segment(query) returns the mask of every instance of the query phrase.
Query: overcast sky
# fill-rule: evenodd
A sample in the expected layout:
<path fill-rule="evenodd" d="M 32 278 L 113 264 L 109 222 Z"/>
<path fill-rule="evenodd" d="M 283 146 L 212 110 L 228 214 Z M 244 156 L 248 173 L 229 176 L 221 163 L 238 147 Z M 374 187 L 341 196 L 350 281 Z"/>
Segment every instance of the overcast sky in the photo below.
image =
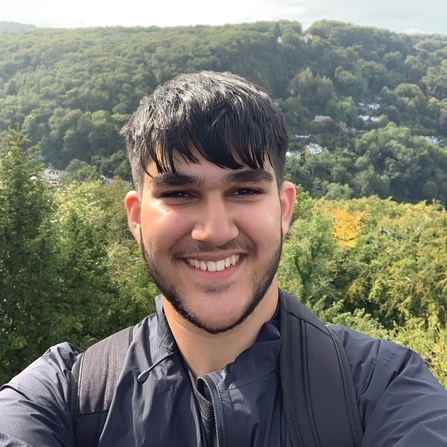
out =
<path fill-rule="evenodd" d="M 356 24 L 390 29 L 399 32 L 422 32 L 447 34 L 447 0 L 223 0 L 219 1 L 205 0 L 71 0 L 0 0 L 0 21 L 10 21 L 31 24 L 41 27 L 78 27 L 101 26 L 171 26 L 204 24 L 217 25 L 265 20 L 272 21 L 283 19 L 299 21 L 305 29 L 314 22 L 321 19 L 339 20 Z"/>

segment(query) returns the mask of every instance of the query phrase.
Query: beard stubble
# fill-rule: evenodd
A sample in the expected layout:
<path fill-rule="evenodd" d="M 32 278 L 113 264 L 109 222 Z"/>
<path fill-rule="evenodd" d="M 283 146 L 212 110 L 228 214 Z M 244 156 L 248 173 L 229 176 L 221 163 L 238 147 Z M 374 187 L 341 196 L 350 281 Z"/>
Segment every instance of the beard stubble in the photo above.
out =
<path fill-rule="evenodd" d="M 263 299 L 273 280 L 278 269 L 282 250 L 282 231 L 270 257 L 267 262 L 263 272 L 258 276 L 254 275 L 252 282 L 252 292 L 240 317 L 235 321 L 230 324 L 223 326 L 212 326 L 198 317 L 192 310 L 187 308 L 185 305 L 178 287 L 174 282 L 170 282 L 163 274 L 160 269 L 156 258 L 153 254 L 156 250 L 151 250 L 145 245 L 140 227 L 140 237 L 142 254 L 146 267 L 148 273 L 154 283 L 178 314 L 193 325 L 211 334 L 217 334 L 226 332 L 231 330 L 246 320 L 253 312 Z M 229 285 L 203 285 L 201 287 L 203 292 L 211 295 L 221 293 L 230 287 Z M 210 252 L 213 249 L 205 248 L 209 245 L 202 242 L 197 244 L 196 253 Z M 235 241 L 231 241 L 220 249 L 226 250 L 233 249 L 239 245 Z M 254 244 L 249 244 L 248 251 L 253 258 L 257 258 L 257 251 Z M 179 252 L 176 256 L 172 256 L 171 262 L 178 258 Z M 191 254 L 191 250 L 187 252 Z"/>

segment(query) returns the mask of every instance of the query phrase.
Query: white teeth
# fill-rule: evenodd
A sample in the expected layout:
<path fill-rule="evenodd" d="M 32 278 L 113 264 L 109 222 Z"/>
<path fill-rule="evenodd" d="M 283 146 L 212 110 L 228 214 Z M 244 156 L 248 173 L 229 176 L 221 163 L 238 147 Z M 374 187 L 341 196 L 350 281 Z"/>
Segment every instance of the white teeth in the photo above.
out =
<path fill-rule="evenodd" d="M 197 259 L 187 258 L 187 261 L 189 264 L 197 269 L 200 269 L 205 271 L 207 270 L 211 272 L 220 271 L 224 270 L 224 269 L 236 264 L 240 259 L 240 255 L 233 255 L 231 256 L 216 262 L 211 261 L 205 262 Z"/>
<path fill-rule="evenodd" d="M 225 261 L 223 260 L 221 260 L 216 263 L 216 269 L 217 271 L 221 271 L 224 270 L 225 266 Z"/>

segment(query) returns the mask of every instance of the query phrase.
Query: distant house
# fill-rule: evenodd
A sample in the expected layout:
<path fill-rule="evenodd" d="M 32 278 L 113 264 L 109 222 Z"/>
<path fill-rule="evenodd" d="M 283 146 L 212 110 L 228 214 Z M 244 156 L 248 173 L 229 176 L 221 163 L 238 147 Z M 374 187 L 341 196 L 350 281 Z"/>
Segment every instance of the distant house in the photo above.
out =
<path fill-rule="evenodd" d="M 305 139 L 310 138 L 313 136 L 309 133 L 303 133 L 301 134 L 297 134 L 293 135 L 295 136 L 295 138 Z"/>
<path fill-rule="evenodd" d="M 363 108 L 366 107 L 366 103 L 364 102 L 360 102 L 359 101 L 358 106 Z"/>
<path fill-rule="evenodd" d="M 313 35 L 308 33 L 305 35 L 300 37 L 303 42 L 307 44 L 309 41 L 313 39 Z"/>
<path fill-rule="evenodd" d="M 438 137 L 432 136 L 426 136 L 426 141 L 431 144 L 439 145 L 440 141 Z"/>
<path fill-rule="evenodd" d="M 362 119 L 365 123 L 366 122 L 370 121 L 376 123 L 379 121 L 379 117 L 376 117 L 368 115 L 358 115 L 358 118 Z"/>
<path fill-rule="evenodd" d="M 308 144 L 310 145 L 305 146 L 304 150 L 308 152 L 313 155 L 316 155 L 321 153 L 323 149 L 321 146 L 315 143 Z"/>
<path fill-rule="evenodd" d="M 368 103 L 367 106 L 367 108 L 372 110 L 376 110 L 380 109 L 380 104 L 378 103 Z"/>
<path fill-rule="evenodd" d="M 331 122 L 332 120 L 331 116 L 326 116 L 316 115 L 313 121 L 319 123 L 327 122 Z"/>
<path fill-rule="evenodd" d="M 57 170 L 52 168 L 47 168 L 44 172 L 44 178 L 47 183 L 51 186 L 59 186 L 61 180 L 65 172 L 61 170 Z"/>
<path fill-rule="evenodd" d="M 46 179 L 49 180 L 60 180 L 60 179 L 64 173 L 64 171 L 62 171 L 50 168 L 47 168 L 44 173 Z"/>
<path fill-rule="evenodd" d="M 291 150 L 293 151 L 288 151 L 286 152 L 286 156 L 291 157 L 300 157 L 300 152 L 296 150 Z"/>

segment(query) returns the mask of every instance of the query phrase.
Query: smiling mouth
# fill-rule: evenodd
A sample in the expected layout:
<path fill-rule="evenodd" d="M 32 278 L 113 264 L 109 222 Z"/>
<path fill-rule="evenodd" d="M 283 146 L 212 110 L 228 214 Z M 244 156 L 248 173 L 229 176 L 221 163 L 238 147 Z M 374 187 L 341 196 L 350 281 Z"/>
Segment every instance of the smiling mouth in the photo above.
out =
<path fill-rule="evenodd" d="M 242 255 L 233 255 L 216 262 L 212 261 L 204 261 L 191 258 L 187 258 L 186 260 L 188 264 L 197 269 L 211 272 L 222 271 L 227 268 L 236 264 L 240 259 Z"/>

